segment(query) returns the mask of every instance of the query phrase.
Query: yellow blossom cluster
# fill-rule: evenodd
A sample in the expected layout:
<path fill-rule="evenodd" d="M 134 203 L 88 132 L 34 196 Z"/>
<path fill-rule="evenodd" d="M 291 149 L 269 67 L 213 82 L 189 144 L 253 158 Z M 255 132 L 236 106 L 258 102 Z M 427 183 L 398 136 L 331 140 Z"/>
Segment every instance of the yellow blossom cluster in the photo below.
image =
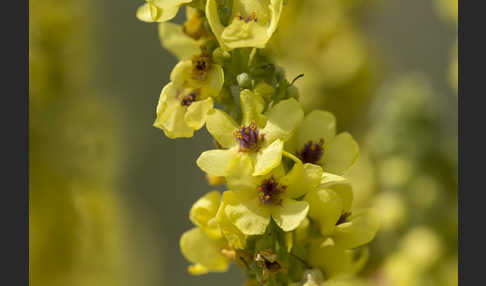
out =
<path fill-rule="evenodd" d="M 294 83 L 300 76 L 288 81 L 284 69 L 275 63 L 273 36 L 281 25 L 286 9 L 293 9 L 292 4 L 279 0 L 236 0 L 178 1 L 148 0 L 137 11 L 137 16 L 142 22 L 159 22 L 159 33 L 162 45 L 178 57 L 180 61 L 171 72 L 170 81 L 162 89 L 157 108 L 154 126 L 161 129 L 168 138 L 191 137 L 204 126 L 214 140 L 216 148 L 202 153 L 196 162 L 213 184 L 225 183 L 225 191 L 211 191 L 195 202 L 190 212 L 190 219 L 195 226 L 183 234 L 180 243 L 182 254 L 193 264 L 188 268 L 191 275 L 225 271 L 232 260 L 245 271 L 249 282 L 264 285 L 284 285 L 306 283 L 313 268 L 322 285 L 332 285 L 334 279 L 355 274 L 363 267 L 369 255 L 365 245 L 373 239 L 379 225 L 378 215 L 373 210 L 352 208 L 353 190 L 345 175 L 358 158 L 359 146 L 348 132 L 338 133 L 335 116 L 330 112 L 315 109 L 305 114 Z M 182 6 L 186 7 L 186 22 L 182 25 L 169 22 Z"/>

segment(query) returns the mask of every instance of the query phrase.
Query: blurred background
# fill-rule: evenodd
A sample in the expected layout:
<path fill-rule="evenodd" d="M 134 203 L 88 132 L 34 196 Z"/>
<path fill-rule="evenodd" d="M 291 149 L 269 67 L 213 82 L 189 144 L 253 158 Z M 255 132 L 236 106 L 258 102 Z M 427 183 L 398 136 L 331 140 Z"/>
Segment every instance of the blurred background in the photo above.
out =
<path fill-rule="evenodd" d="M 135 10 L 144 1 L 126 0 L 110 1 L 30 0 L 29 5 L 30 144 L 29 263 L 30 285 L 240 285 L 245 281 L 236 266 L 226 273 L 194 277 L 187 273 L 187 262 L 179 251 L 179 236 L 192 226 L 187 216 L 192 203 L 211 189 L 195 162 L 198 155 L 212 146 L 209 135 L 203 128 L 193 138 L 170 140 L 152 125 L 161 88 L 169 81 L 169 74 L 178 60 L 160 45 L 157 24 L 142 23 L 135 18 Z M 285 68 L 289 79 L 301 73 L 306 74 L 296 82 L 306 110 L 321 108 L 336 113 L 339 131 L 349 130 L 360 144 L 362 155 L 348 175 L 355 187 L 355 207 L 377 207 L 382 215 L 382 227 L 371 246 L 370 262 L 360 275 L 364 283 L 378 286 L 457 285 L 457 95 L 457 0 L 289 0 L 281 20 L 281 25 L 273 40 L 279 63 Z M 174 21 L 183 22 L 181 11 Z"/>

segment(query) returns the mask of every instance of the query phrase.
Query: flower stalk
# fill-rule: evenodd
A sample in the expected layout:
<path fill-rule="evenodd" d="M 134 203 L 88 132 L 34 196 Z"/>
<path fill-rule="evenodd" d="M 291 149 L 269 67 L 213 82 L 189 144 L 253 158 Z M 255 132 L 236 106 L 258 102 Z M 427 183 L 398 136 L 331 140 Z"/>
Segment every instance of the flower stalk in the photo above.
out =
<path fill-rule="evenodd" d="M 170 81 L 162 90 L 157 108 L 157 117 L 154 123 L 169 138 L 192 137 L 195 132 L 204 126 L 214 139 L 216 148 L 202 153 L 196 163 L 206 174 L 210 184 L 226 184 L 225 192 L 212 191 L 201 197 L 192 207 L 189 216 L 195 227 L 182 235 L 180 245 L 182 253 L 192 264 L 188 270 L 193 275 L 225 271 L 232 261 L 246 273 L 249 285 L 315 285 L 355 274 L 364 264 L 362 249 L 374 236 L 378 228 L 378 219 L 373 210 L 352 210 L 353 191 L 344 175 L 357 159 L 360 149 L 351 135 L 345 132 L 336 134 L 336 119 L 330 112 L 315 110 L 305 115 L 299 100 L 299 92 L 293 83 L 303 75 L 288 80 L 284 70 L 275 63 L 272 46 L 272 36 L 278 26 L 281 13 L 285 6 L 283 0 L 182 0 L 176 1 L 148 0 L 137 10 L 137 17 L 144 22 L 158 22 L 162 45 L 177 56 L 180 61 L 171 72 Z M 186 7 L 186 21 L 182 26 L 170 22 L 182 5 Z"/>

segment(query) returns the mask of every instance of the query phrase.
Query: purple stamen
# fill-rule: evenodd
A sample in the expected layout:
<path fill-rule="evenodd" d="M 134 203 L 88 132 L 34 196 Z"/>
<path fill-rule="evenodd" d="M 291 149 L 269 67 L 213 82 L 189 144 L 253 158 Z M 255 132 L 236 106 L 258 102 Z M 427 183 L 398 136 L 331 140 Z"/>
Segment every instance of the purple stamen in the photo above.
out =
<path fill-rule="evenodd" d="M 273 176 L 268 179 L 264 180 L 260 186 L 258 188 L 259 193 L 260 201 L 263 204 L 281 204 L 281 200 L 282 201 L 279 197 L 280 194 L 283 193 L 286 188 L 286 186 L 281 185 L 277 183 Z"/>
<path fill-rule="evenodd" d="M 181 101 L 181 105 L 185 106 L 189 106 L 190 105 L 195 101 L 196 101 L 196 94 L 194 90 L 187 95 L 183 97 Z"/>
<path fill-rule="evenodd" d="M 344 212 L 340 217 L 336 223 L 336 225 L 337 225 L 347 222 L 347 220 L 351 214 L 351 212 Z"/>
<path fill-rule="evenodd" d="M 235 136 L 239 143 L 240 151 L 257 151 L 259 148 L 264 138 L 264 134 L 260 134 L 255 122 L 252 121 L 249 126 L 243 126 L 235 132 Z"/>
<path fill-rule="evenodd" d="M 251 12 L 253 13 L 249 16 L 245 18 L 240 15 L 240 13 L 238 13 L 236 17 L 240 20 L 242 20 L 246 23 L 249 23 L 251 21 L 257 22 L 257 19 L 256 12 Z"/>
<path fill-rule="evenodd" d="M 301 160 L 305 163 L 310 163 L 315 164 L 319 162 L 324 152 L 323 145 L 325 140 L 321 139 L 318 143 L 314 143 L 310 141 L 304 145 L 303 149 L 300 151 L 298 155 Z"/>

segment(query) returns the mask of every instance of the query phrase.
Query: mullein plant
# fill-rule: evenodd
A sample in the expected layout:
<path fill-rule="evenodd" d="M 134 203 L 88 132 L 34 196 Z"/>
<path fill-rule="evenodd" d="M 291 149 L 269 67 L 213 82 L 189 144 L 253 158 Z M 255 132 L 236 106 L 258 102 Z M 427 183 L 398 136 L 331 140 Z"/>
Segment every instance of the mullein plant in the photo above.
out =
<path fill-rule="evenodd" d="M 180 1 L 147 0 L 137 11 L 137 18 L 144 22 L 159 22 L 159 33 L 162 45 L 178 57 L 179 61 L 170 74 L 170 82 L 163 87 L 159 98 L 154 125 L 170 138 L 192 137 L 195 131 L 205 127 L 214 139 L 215 149 L 203 152 L 195 162 L 206 173 L 211 185 L 226 184 L 225 192 L 212 191 L 202 196 L 191 208 L 189 217 L 194 226 L 180 237 L 180 249 L 191 265 L 187 268 L 190 274 L 199 275 L 211 272 L 225 272 L 233 261 L 245 272 L 249 285 L 324 285 L 349 279 L 363 267 L 368 257 L 366 245 L 375 235 L 380 221 L 372 209 L 352 209 L 353 192 L 349 181 L 343 176 L 358 158 L 359 146 L 348 132 L 336 133 L 336 119 L 332 113 L 316 109 L 305 115 L 294 82 L 302 76 L 288 80 L 283 69 L 274 62 L 274 50 L 270 42 L 286 6 L 283 0 L 234 0 Z M 183 5 L 186 9 L 186 21 L 181 25 L 169 22 Z"/>

